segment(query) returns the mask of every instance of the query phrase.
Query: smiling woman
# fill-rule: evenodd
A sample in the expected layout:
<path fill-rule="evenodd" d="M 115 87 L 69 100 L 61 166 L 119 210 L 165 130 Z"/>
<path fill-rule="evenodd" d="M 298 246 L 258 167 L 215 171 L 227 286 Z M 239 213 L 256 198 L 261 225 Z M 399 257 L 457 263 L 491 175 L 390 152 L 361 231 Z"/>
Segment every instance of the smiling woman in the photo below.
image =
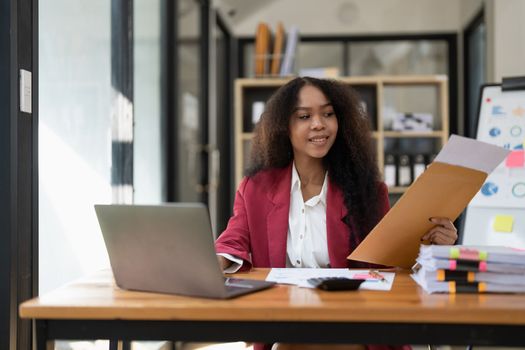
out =
<path fill-rule="evenodd" d="M 347 256 L 354 250 L 389 209 L 387 188 L 381 181 L 371 140 L 369 121 L 354 90 L 340 82 L 299 76 L 277 90 L 268 101 L 265 110 L 255 128 L 251 157 L 251 165 L 236 194 L 233 214 L 225 231 L 221 234 L 216 243 L 218 258 L 225 272 L 231 273 L 256 267 L 335 268 L 356 267 L 372 267 L 371 264 L 347 260 Z M 457 237 L 456 231 L 449 219 L 436 218 L 436 227 L 425 234 L 425 238 L 439 244 L 453 244 Z M 263 344 L 256 344 L 255 349 L 263 348 Z M 342 348 L 363 348 L 346 345 Z"/>

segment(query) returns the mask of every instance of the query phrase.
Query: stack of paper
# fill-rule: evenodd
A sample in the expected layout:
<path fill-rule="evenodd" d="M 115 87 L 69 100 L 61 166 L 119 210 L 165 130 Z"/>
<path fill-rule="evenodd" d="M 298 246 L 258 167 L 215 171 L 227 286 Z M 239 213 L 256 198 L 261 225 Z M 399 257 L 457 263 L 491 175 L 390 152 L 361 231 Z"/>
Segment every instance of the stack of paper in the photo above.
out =
<path fill-rule="evenodd" d="M 416 267 L 411 277 L 428 293 L 479 293 L 488 292 L 511 293 L 525 292 L 525 250 L 507 247 L 491 246 L 455 246 L 421 245 Z"/>

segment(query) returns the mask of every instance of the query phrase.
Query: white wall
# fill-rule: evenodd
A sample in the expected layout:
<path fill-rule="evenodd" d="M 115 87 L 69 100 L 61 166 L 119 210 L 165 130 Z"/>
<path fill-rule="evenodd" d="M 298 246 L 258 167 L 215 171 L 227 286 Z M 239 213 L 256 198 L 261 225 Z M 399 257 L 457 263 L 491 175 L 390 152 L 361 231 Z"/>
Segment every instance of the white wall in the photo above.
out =
<path fill-rule="evenodd" d="M 481 10 L 483 8 L 484 4 L 483 0 L 458 0 L 460 4 L 459 10 L 458 39 L 457 45 L 458 49 L 457 51 L 458 73 L 458 83 L 457 87 L 458 95 L 458 104 L 457 108 L 458 118 L 458 133 L 462 134 L 465 128 L 464 121 L 464 77 L 463 31 Z"/>
<path fill-rule="evenodd" d="M 331 0 L 327 1 L 317 0 L 276 0 L 270 1 L 248 0 L 217 0 L 216 5 L 221 9 L 234 32 L 238 36 L 253 36 L 258 22 L 266 21 L 273 29 L 278 21 L 283 21 L 285 26 L 296 25 L 300 28 L 301 34 L 308 35 L 344 35 L 361 34 L 454 32 L 458 30 L 460 19 L 460 10 L 461 0 Z M 235 9 L 235 15 L 230 17 L 227 13 Z"/>
<path fill-rule="evenodd" d="M 56 0 L 41 0 L 39 14 L 39 75 L 39 253 L 39 289 L 42 293 L 93 271 L 109 267 L 109 261 L 94 210 L 94 203 L 111 203 L 111 95 L 111 52 L 110 3 L 105 0 L 84 1 Z M 135 0 L 135 143 L 134 148 L 135 202 L 159 203 L 162 199 L 162 167 L 160 109 L 160 0 Z"/>
<path fill-rule="evenodd" d="M 460 18 L 459 16 L 460 24 L 457 30 L 463 30 L 469 23 L 480 11 L 483 5 L 483 0 L 457 0 L 459 3 Z"/>
<path fill-rule="evenodd" d="M 525 1 L 521 0 L 485 0 L 486 8 L 485 12 L 487 27 L 487 76 L 490 82 L 501 82 L 502 77 L 513 76 L 525 76 Z"/>

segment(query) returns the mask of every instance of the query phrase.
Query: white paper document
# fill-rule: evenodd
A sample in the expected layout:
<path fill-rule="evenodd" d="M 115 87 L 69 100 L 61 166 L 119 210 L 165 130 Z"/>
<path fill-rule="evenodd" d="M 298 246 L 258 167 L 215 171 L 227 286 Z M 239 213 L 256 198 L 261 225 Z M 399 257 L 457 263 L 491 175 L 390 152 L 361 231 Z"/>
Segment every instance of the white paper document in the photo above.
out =
<path fill-rule="evenodd" d="M 380 272 L 381 276 L 383 276 L 384 280 L 379 279 L 370 275 L 370 270 L 366 269 L 349 269 L 339 268 L 341 269 L 333 268 L 326 269 L 318 268 L 272 268 L 265 280 L 281 284 L 290 284 L 308 288 L 315 288 L 307 281 L 309 278 L 330 277 L 344 277 L 354 279 L 365 279 L 366 281 L 361 284 L 359 288 L 361 290 L 370 290 L 389 291 L 391 288 L 394 280 L 395 274 L 394 272 Z"/>
<path fill-rule="evenodd" d="M 510 151 L 501 147 L 472 139 L 463 137 L 456 135 L 451 135 L 449 140 L 436 157 L 434 161 L 465 167 L 481 171 L 489 174 L 503 161 Z"/>

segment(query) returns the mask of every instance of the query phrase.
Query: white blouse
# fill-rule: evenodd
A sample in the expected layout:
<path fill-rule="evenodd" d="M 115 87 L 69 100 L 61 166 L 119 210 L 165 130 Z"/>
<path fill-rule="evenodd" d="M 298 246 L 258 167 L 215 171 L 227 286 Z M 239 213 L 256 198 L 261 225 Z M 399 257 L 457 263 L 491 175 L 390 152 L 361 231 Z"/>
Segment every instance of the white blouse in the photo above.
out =
<path fill-rule="evenodd" d="M 329 267 L 329 260 L 327 240 L 326 221 L 327 174 L 326 172 L 321 192 L 317 195 L 304 202 L 301 189 L 301 182 L 294 163 L 292 169 L 292 175 L 290 191 L 290 197 L 289 220 L 287 239 L 287 256 L 286 267 L 308 268 Z M 233 273 L 239 270 L 242 265 L 242 260 L 230 254 L 218 253 L 233 262 L 224 272 L 229 273 Z"/>
<path fill-rule="evenodd" d="M 301 189 L 301 182 L 294 163 L 292 170 L 292 177 L 290 197 L 289 222 L 287 241 L 287 267 L 312 268 L 324 267 L 329 267 L 329 260 L 327 240 L 326 221 L 327 174 L 325 176 L 321 191 L 319 194 L 304 202 Z"/>

